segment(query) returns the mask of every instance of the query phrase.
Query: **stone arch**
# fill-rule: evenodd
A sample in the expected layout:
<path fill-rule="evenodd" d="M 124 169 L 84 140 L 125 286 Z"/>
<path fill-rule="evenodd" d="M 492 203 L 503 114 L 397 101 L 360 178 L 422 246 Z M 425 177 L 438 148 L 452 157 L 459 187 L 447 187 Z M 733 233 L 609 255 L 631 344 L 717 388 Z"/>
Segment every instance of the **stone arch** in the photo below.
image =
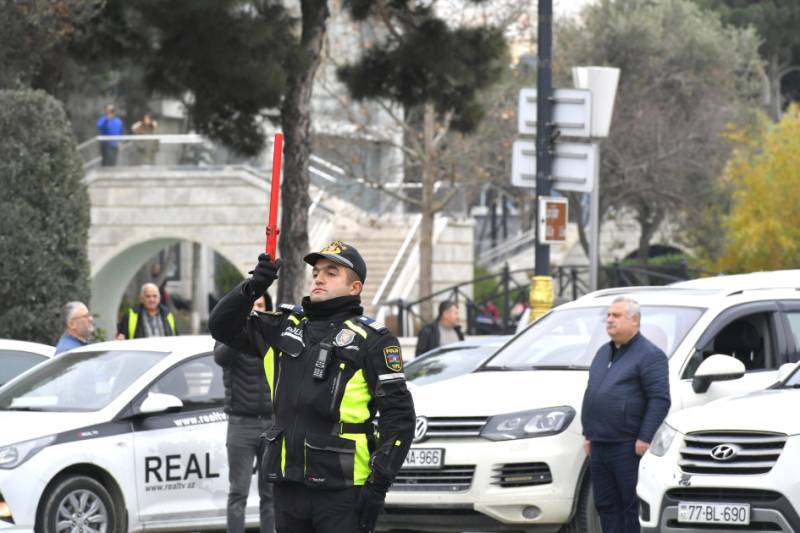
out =
<path fill-rule="evenodd" d="M 182 234 L 157 237 L 135 236 L 109 250 L 98 260 L 92 261 L 91 286 L 92 292 L 90 308 L 96 317 L 96 325 L 104 329 L 111 339 L 115 331 L 118 306 L 123 294 L 131 279 L 144 263 L 161 250 L 181 241 L 195 242 L 206 245 L 234 265 L 242 275 L 246 275 L 238 261 L 233 260 L 219 243 L 210 242 L 201 235 Z"/>

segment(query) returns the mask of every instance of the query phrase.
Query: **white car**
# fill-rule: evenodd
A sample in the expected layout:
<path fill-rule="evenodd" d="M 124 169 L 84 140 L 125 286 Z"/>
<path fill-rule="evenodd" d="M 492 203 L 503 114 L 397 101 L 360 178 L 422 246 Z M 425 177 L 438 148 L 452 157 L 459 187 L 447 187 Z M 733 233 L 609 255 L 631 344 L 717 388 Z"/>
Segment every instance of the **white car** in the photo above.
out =
<path fill-rule="evenodd" d="M 712 279 L 713 287 L 642 287 L 599 291 L 558 307 L 520 333 L 473 373 L 412 389 L 417 414 L 416 441 L 386 500 L 386 512 L 377 526 L 382 530 L 459 531 L 490 531 L 513 530 L 548 531 L 600 532 L 587 474 L 587 459 L 584 453 L 580 411 L 591 361 L 600 346 L 610 340 L 605 330 L 606 309 L 617 296 L 633 296 L 641 305 L 643 334 L 668 354 L 673 411 L 735 394 L 762 389 L 775 382 L 778 367 L 800 359 L 800 292 L 794 289 L 749 289 L 747 279 L 737 278 L 726 286 L 721 278 Z M 760 277 L 751 286 L 762 286 Z"/>
<path fill-rule="evenodd" d="M 0 386 L 9 381 L 13 378 L 31 368 L 53 357 L 55 351 L 55 347 L 38 343 L 23 341 L 4 339 L 0 339 Z"/>
<path fill-rule="evenodd" d="M 641 461 L 637 491 L 640 501 L 640 519 L 643 533 L 734 530 L 800 532 L 800 420 L 795 407 L 800 404 L 800 367 L 786 381 L 769 389 L 726 399 L 671 414 L 657 432 L 650 449 Z"/>
<path fill-rule="evenodd" d="M 224 391 L 220 368 L 213 360 L 213 339 L 184 336 L 109 342 L 79 348 L 42 364 L 0 387 L 0 533 L 21 532 L 53 533 L 66 530 L 116 533 L 128 531 L 224 529 L 228 486 L 226 447 L 226 416 L 223 411 Z M 247 507 L 247 525 L 258 526 L 257 483 L 253 483 Z"/>

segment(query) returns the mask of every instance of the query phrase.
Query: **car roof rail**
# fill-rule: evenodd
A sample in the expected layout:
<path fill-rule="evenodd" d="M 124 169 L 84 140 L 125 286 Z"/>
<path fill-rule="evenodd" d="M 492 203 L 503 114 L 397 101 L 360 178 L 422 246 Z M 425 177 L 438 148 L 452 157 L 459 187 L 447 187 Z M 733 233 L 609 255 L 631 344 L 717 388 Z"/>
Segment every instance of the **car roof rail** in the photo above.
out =
<path fill-rule="evenodd" d="M 773 286 L 753 287 L 737 288 L 731 289 L 727 292 L 725 294 L 726 297 L 743 294 L 746 292 L 771 291 L 782 290 L 789 290 L 800 291 L 800 287 L 796 286 L 787 285 L 785 286 Z"/>

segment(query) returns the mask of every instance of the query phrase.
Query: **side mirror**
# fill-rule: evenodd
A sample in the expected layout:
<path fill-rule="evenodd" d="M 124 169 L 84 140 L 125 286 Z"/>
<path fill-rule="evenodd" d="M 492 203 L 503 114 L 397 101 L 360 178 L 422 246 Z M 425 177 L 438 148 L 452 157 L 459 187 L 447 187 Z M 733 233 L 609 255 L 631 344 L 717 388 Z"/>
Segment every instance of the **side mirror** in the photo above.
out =
<path fill-rule="evenodd" d="M 797 363 L 783 363 L 779 368 L 776 375 L 776 382 L 779 383 L 784 381 L 793 371 L 797 367 Z"/>
<path fill-rule="evenodd" d="M 183 405 L 182 401 L 175 396 L 168 394 L 156 393 L 150 392 L 141 404 L 138 410 L 138 414 L 154 414 L 181 411 Z"/>
<path fill-rule="evenodd" d="M 725 381 L 738 379 L 744 376 L 746 370 L 744 364 L 734 357 L 723 354 L 716 354 L 710 356 L 703 361 L 698 368 L 693 379 L 692 386 L 695 393 L 703 393 L 707 391 L 713 381 Z"/>

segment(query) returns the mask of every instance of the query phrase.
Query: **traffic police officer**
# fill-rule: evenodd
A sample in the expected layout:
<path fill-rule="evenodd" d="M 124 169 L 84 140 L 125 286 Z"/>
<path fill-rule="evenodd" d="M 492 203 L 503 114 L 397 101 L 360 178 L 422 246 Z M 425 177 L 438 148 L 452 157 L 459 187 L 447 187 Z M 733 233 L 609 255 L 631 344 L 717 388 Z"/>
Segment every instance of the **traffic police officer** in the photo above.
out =
<path fill-rule="evenodd" d="M 413 437 L 415 417 L 412 399 L 406 387 L 399 341 L 381 324 L 362 315 L 360 296 L 367 270 L 362 257 L 354 247 L 336 240 L 318 253 L 310 253 L 303 259 L 313 267 L 310 293 L 299 306 L 283 305 L 274 313 L 250 315 L 251 304 L 276 278 L 281 263 L 262 253 L 252 276 L 220 300 L 209 319 L 209 331 L 217 340 L 263 359 L 275 414 L 275 425 L 266 434 L 260 474 L 276 484 L 274 492 L 276 529 L 279 533 L 295 532 L 344 533 L 372 530 L 383 507 L 385 496 L 408 451 Z M 376 432 L 374 423 L 376 412 L 380 412 Z"/>

